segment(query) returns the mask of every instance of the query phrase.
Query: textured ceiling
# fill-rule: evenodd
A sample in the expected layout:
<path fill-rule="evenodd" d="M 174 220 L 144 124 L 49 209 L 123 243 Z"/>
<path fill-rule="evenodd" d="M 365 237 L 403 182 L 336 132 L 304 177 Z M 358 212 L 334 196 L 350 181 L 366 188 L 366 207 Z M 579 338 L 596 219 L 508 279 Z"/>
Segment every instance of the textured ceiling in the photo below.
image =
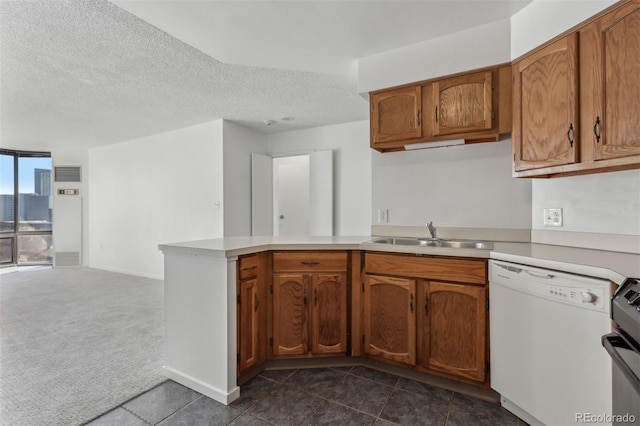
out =
<path fill-rule="evenodd" d="M 319 15 L 327 30 L 320 33 L 316 27 L 282 37 L 279 25 L 286 29 L 290 18 L 281 4 L 297 4 L 295 11 L 302 4 L 312 7 L 322 2 L 275 2 L 276 8 L 268 15 L 263 8 L 246 9 L 246 5 L 271 2 L 207 2 L 206 18 L 187 20 L 170 5 L 196 3 L 183 1 L 150 1 L 140 14 L 150 23 L 105 0 L 0 0 L 0 147 L 30 150 L 49 150 L 55 147 L 92 147 L 129 140 L 220 118 L 228 119 L 264 132 L 275 132 L 361 120 L 368 118 L 368 103 L 356 92 L 355 59 L 348 56 L 366 51 L 373 53 L 371 46 L 354 49 L 368 32 L 361 29 L 350 35 L 343 32 L 351 20 L 356 29 L 363 27 L 352 13 L 340 24 L 343 40 L 329 35 L 332 20 L 340 16 L 340 7 Z M 253 49 L 263 46 L 260 41 L 279 44 L 273 55 L 258 56 Z M 228 32 L 203 33 L 202 25 L 209 18 Z M 213 59 L 212 38 L 219 39 L 220 54 L 228 64 Z M 226 26 L 222 25 L 213 8 L 218 3 Z M 154 10 L 150 5 L 161 7 L 164 12 L 144 16 Z M 320 46 L 334 45 L 335 56 Z M 309 46 L 306 57 L 299 53 L 300 46 Z M 279 120 L 276 124 L 266 127 L 263 120 Z M 379 31 L 398 32 L 397 28 L 381 27 Z M 261 15 L 265 18 L 258 29 L 254 24 Z M 237 11 L 234 3 L 244 3 L 244 9 Z M 188 42 L 181 41 L 165 31 L 171 31 Z M 390 2 L 386 3 L 407 5 L 420 2 Z M 191 34 L 182 34 L 192 21 Z M 280 121 L 287 116 L 295 117 L 294 121 Z M 378 51 L 388 50 L 388 45 L 382 44 Z M 257 46 L 249 48 L 251 37 Z M 175 26 L 161 30 L 155 26 Z M 287 54 L 287 38 L 292 45 Z M 243 19 L 230 17 L 243 13 Z M 190 13 L 201 9 L 189 7 Z M 345 50 L 335 46 L 348 45 Z"/>

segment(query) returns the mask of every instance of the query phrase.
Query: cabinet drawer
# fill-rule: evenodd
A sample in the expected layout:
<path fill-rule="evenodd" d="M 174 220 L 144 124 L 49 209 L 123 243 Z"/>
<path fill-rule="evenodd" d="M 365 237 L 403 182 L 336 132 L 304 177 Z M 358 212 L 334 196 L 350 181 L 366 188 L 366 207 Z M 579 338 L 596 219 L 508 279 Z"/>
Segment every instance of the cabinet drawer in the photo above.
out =
<path fill-rule="evenodd" d="M 422 278 L 439 281 L 455 282 L 486 285 L 487 279 L 487 259 L 462 259 L 427 257 L 420 257 L 408 255 L 394 255 L 375 253 L 365 253 L 365 269 L 366 273 L 384 274 L 398 276 Z"/>
<path fill-rule="evenodd" d="M 258 268 L 258 256 L 255 254 L 251 255 L 245 256 L 239 258 L 239 279 L 241 280 L 257 276 Z"/>
<path fill-rule="evenodd" d="M 347 252 L 273 252 L 273 268 L 274 272 L 293 272 L 338 271 L 347 271 Z"/>

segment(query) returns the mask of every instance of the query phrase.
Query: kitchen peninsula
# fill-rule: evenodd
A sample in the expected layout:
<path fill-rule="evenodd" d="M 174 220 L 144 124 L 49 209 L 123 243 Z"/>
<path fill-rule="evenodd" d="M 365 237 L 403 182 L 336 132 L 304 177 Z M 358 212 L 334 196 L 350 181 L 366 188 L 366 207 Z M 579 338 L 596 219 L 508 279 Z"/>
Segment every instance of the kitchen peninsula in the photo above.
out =
<path fill-rule="evenodd" d="M 272 285 L 272 253 L 343 253 L 348 261 L 344 273 L 349 294 L 360 294 L 360 287 L 364 288 L 365 256 L 369 254 L 399 256 L 403 259 L 416 259 L 423 261 L 465 262 L 471 266 L 458 275 L 449 275 L 438 281 L 450 281 L 458 284 L 468 282 L 485 295 L 486 281 L 486 261 L 491 258 L 513 261 L 604 278 L 619 284 L 625 277 L 640 276 L 640 255 L 520 242 L 494 242 L 492 250 L 400 246 L 372 243 L 370 236 L 335 236 L 331 237 L 234 237 L 159 245 L 165 257 L 165 356 L 164 372 L 168 377 L 227 405 L 240 396 L 240 389 L 237 383 L 239 358 L 237 337 L 239 293 L 237 287 L 242 277 L 239 260 L 256 253 L 269 253 L 265 256 L 267 271 L 264 286 Z M 363 309 L 361 296 L 347 299 L 351 315 L 347 328 L 350 332 L 350 351 L 339 350 L 339 355 L 366 355 L 359 338 L 363 327 Z M 258 293 L 251 293 L 250 309 L 265 309 L 266 303 L 259 304 Z M 325 258 L 330 260 L 334 257 L 320 255 L 320 261 L 303 263 L 306 270 L 311 270 Z M 248 263 L 246 271 L 258 268 L 260 264 Z M 476 380 L 478 385 L 487 385 L 485 378 Z M 331 272 L 343 267 L 327 267 Z M 411 292 L 411 312 L 413 312 L 413 292 Z M 462 381 L 473 383 L 470 379 L 462 377 Z M 310 349 L 307 357 L 313 356 Z"/>

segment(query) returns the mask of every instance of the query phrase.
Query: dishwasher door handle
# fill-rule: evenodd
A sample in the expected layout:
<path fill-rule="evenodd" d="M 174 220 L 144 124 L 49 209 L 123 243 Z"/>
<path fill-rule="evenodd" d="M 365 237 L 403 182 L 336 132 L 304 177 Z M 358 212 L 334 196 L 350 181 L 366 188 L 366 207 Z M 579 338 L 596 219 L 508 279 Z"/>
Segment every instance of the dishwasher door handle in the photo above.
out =
<path fill-rule="evenodd" d="M 620 370 L 635 389 L 640 393 L 640 379 L 625 360 L 621 356 L 618 349 L 621 348 L 626 349 L 623 345 L 636 354 L 636 356 L 640 356 L 640 354 L 635 351 L 629 346 L 624 341 L 617 333 L 611 333 L 606 335 L 602 336 L 602 344 L 611 357 L 613 362 Z"/>
<path fill-rule="evenodd" d="M 550 274 L 540 273 L 536 273 L 525 269 L 524 271 L 529 275 L 536 278 L 546 279 L 550 279 L 554 278 L 554 275 Z"/>

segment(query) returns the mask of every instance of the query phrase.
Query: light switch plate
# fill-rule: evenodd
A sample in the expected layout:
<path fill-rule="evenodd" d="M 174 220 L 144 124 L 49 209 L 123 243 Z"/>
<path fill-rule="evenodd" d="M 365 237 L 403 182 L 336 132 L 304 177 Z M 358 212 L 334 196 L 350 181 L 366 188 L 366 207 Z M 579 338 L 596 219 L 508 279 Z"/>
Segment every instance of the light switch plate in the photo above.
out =
<path fill-rule="evenodd" d="M 388 216 L 389 210 L 387 209 L 378 209 L 378 223 L 380 224 L 384 224 L 388 223 Z"/>
<path fill-rule="evenodd" d="M 561 208 L 550 208 L 548 209 L 544 209 L 544 216 L 543 223 L 545 227 L 563 227 L 563 216 Z"/>

